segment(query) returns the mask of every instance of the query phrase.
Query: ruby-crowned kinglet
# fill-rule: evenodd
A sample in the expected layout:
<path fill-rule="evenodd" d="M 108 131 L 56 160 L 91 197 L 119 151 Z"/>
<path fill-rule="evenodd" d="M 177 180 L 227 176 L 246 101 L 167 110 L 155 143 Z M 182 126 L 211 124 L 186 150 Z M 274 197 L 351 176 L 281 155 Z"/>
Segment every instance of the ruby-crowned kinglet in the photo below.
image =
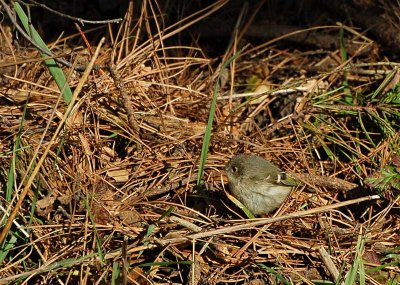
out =
<path fill-rule="evenodd" d="M 240 154 L 233 157 L 226 166 L 226 171 L 229 181 L 229 186 L 233 196 L 246 206 L 253 214 L 258 215 L 268 213 L 279 207 L 289 194 L 292 188 L 295 184 L 291 178 L 287 177 L 285 173 L 272 163 L 260 157 L 253 155 Z"/>

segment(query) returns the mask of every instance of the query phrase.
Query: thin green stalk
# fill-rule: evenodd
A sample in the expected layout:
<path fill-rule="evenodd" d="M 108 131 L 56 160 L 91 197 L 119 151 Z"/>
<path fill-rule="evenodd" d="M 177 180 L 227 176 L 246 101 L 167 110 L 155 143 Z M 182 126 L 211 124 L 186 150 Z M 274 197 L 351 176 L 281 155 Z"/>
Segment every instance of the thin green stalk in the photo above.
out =
<path fill-rule="evenodd" d="M 197 179 L 197 188 L 200 189 L 206 161 L 210 142 L 213 122 L 214 117 L 217 98 L 220 88 L 219 84 L 222 73 L 230 64 L 234 60 L 240 55 L 240 51 L 226 61 L 222 66 L 215 84 L 213 92 L 213 97 L 210 109 L 208 122 L 205 133 L 200 157 L 199 168 Z"/>

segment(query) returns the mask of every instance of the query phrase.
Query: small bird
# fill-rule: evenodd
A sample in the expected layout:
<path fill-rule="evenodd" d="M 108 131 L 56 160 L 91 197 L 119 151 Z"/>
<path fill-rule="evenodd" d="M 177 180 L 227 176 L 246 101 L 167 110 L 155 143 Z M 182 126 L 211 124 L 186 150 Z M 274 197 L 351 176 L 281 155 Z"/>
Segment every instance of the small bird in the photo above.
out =
<path fill-rule="evenodd" d="M 229 181 L 229 186 L 233 196 L 239 200 L 243 204 L 255 215 L 260 215 L 268 213 L 279 207 L 282 204 L 296 184 L 294 180 L 286 175 L 287 174 L 270 162 L 258 156 L 252 155 L 239 154 L 233 157 L 226 166 L 226 171 Z"/>

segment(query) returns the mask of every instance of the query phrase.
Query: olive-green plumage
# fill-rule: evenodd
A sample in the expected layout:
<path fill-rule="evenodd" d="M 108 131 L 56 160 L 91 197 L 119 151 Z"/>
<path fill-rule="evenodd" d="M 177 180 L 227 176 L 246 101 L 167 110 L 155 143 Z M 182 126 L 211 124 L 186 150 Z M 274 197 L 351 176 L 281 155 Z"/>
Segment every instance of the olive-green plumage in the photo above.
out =
<path fill-rule="evenodd" d="M 258 215 L 268 213 L 279 207 L 289 194 L 294 184 L 290 178 L 287 178 L 285 173 L 272 163 L 260 157 L 253 155 L 240 154 L 231 159 L 226 166 L 226 172 L 229 180 L 229 184 L 232 194 L 250 210 L 253 214 Z"/>

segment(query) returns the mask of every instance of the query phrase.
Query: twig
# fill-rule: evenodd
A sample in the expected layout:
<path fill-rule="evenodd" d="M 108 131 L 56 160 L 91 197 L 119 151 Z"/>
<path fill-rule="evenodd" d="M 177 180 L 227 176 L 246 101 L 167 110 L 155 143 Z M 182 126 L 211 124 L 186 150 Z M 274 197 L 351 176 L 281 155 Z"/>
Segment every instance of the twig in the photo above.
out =
<path fill-rule="evenodd" d="M 304 86 L 299 86 L 299 87 L 284 89 L 271 92 L 269 91 L 254 92 L 244 93 L 240 93 L 218 97 L 217 101 L 218 100 L 227 100 L 231 98 L 234 99 L 239 99 L 245 97 L 245 98 L 254 97 L 270 94 L 270 96 L 274 96 L 287 95 L 292 94 L 298 92 L 306 92 L 310 89 L 309 88 Z"/>
<path fill-rule="evenodd" d="M 20 32 L 22 36 L 34 46 L 42 53 L 53 58 L 58 62 L 68 67 L 72 67 L 71 63 L 65 60 L 56 57 L 50 52 L 44 49 L 37 44 L 21 27 L 17 22 L 13 13 L 10 8 L 4 1 L 5 0 L 0 0 L 0 2 L 5 10 L 10 20 L 18 31 Z M 82 68 L 77 66 L 77 70 L 82 70 Z"/>
<path fill-rule="evenodd" d="M 354 183 L 349 182 L 339 178 L 326 176 L 312 175 L 310 174 L 290 173 L 290 176 L 292 176 L 298 180 L 310 185 L 321 187 L 324 187 L 332 190 L 339 191 L 349 191 L 357 187 L 358 187 L 358 185 Z"/>
<path fill-rule="evenodd" d="M 249 223 L 218 229 L 213 230 L 201 233 L 192 234 L 187 236 L 188 237 L 180 238 L 167 239 L 163 242 L 179 243 L 183 241 L 197 239 L 223 234 L 230 233 L 242 230 L 248 229 L 252 229 L 256 227 L 281 221 L 296 218 L 307 216 L 328 211 L 334 209 L 358 203 L 366 201 L 375 200 L 381 198 L 377 195 L 373 195 L 346 201 L 334 204 L 303 211 L 299 211 L 285 215 L 276 217 L 258 220 Z"/>
<path fill-rule="evenodd" d="M 319 252 L 322 260 L 330 273 L 334 279 L 335 282 L 337 282 L 339 277 L 339 272 L 337 268 L 333 262 L 331 258 L 323 246 L 320 246 L 318 249 Z"/>
<path fill-rule="evenodd" d="M 81 18 L 75 17 L 62 13 L 47 6 L 41 3 L 37 2 L 33 0 L 28 0 L 31 2 L 35 5 L 40 7 L 62 17 L 67 18 L 74 21 L 77 21 L 83 25 L 84 23 L 93 24 L 103 24 L 114 23 L 118 23 L 122 21 L 122 18 L 113 19 L 109 20 L 99 20 L 93 21 L 95 20 L 86 20 Z M 20 0 L 17 1 L 21 3 L 27 5 L 26 3 Z"/>
<path fill-rule="evenodd" d="M 136 133 L 138 136 L 140 133 L 140 128 L 138 123 L 133 109 L 131 103 L 130 99 L 126 91 L 125 86 L 123 81 L 117 72 L 114 66 L 110 65 L 109 65 L 108 69 L 109 67 L 110 74 L 114 81 L 116 87 L 120 93 L 120 97 L 127 114 L 128 118 L 128 122 L 130 126 Z"/>
<path fill-rule="evenodd" d="M 375 200 L 380 198 L 377 194 L 372 196 L 368 196 L 346 201 L 330 205 L 319 207 L 304 211 L 299 211 L 282 216 L 275 217 L 271 218 L 261 219 L 248 223 L 248 220 L 243 221 L 246 223 L 239 225 L 192 234 L 182 237 L 177 238 L 165 239 L 162 242 L 166 244 L 170 243 L 174 244 L 178 244 L 187 241 L 193 241 L 193 240 L 217 235 L 230 233 L 242 230 L 250 229 L 254 229 L 255 227 L 262 226 L 280 221 L 291 219 L 298 218 L 310 215 L 325 212 L 334 209 L 366 201 Z M 126 253 L 130 254 L 144 250 L 159 247 L 155 244 L 147 244 L 149 245 L 135 246 L 131 246 Z M 121 249 L 116 250 L 116 251 L 106 254 L 104 258 L 105 260 L 118 258 L 121 254 Z"/>

